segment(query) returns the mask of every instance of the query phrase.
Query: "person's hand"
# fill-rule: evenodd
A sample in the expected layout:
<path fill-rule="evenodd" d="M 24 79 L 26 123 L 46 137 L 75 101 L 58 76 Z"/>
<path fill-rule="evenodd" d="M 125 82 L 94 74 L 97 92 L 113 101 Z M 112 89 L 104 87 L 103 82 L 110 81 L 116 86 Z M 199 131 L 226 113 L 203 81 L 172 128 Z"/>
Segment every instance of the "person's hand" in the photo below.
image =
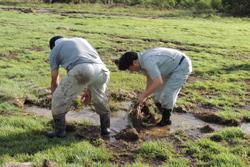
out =
<path fill-rule="evenodd" d="M 143 106 L 146 99 L 146 98 L 143 93 L 141 94 L 139 94 L 138 97 L 138 101 L 140 106 Z"/>
<path fill-rule="evenodd" d="M 86 105 L 90 104 L 91 100 L 91 93 L 89 89 L 88 89 L 86 90 L 85 90 L 81 97 L 81 101 L 82 101 L 84 105 Z"/>
<path fill-rule="evenodd" d="M 47 94 L 47 98 L 48 100 L 52 100 L 52 93 L 50 89 L 51 88 L 46 89 L 45 91 Z"/>
<path fill-rule="evenodd" d="M 50 93 L 48 96 L 47 94 L 47 98 L 50 102 L 52 99 L 52 95 Z"/>

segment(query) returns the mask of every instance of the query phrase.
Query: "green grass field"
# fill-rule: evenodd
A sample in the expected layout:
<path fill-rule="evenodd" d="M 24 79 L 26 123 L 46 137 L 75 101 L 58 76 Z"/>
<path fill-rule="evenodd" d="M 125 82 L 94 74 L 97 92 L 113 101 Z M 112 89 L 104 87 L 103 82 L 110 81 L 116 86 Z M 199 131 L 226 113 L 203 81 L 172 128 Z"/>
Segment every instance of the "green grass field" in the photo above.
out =
<path fill-rule="evenodd" d="M 144 90 L 145 80 L 142 75 L 119 72 L 111 60 L 117 58 L 123 53 L 130 50 L 139 51 L 151 47 L 160 46 L 176 48 L 182 50 L 193 60 L 193 72 L 181 92 L 177 104 L 188 112 L 195 113 L 211 112 L 221 119 L 241 122 L 245 122 L 250 120 L 250 19 L 246 18 L 221 17 L 209 14 L 195 15 L 188 11 L 174 10 L 159 10 L 146 8 L 105 6 L 92 4 L 72 5 L 32 3 L 23 3 L 16 1 L 8 1 L 0 0 L 0 40 L 0 131 L 0 164 L 4 165 L 8 162 L 32 162 L 34 166 L 40 166 L 44 158 L 48 159 L 58 166 L 119 166 L 119 162 L 115 158 L 114 154 L 104 141 L 99 147 L 93 145 L 87 140 L 79 140 L 70 135 L 64 140 L 57 139 L 52 141 L 46 139 L 43 133 L 51 127 L 47 119 L 25 113 L 22 109 L 13 105 L 10 101 L 19 98 L 23 98 L 35 100 L 39 100 L 39 90 L 45 89 L 50 86 L 50 71 L 48 62 L 49 54 L 48 40 L 54 35 L 62 35 L 66 37 L 79 36 L 89 40 L 99 53 L 111 72 L 109 87 L 110 92 Z M 161 141 L 150 141 L 138 144 L 140 149 L 133 153 L 132 158 L 124 162 L 125 166 L 151 166 L 154 162 L 159 160 L 162 166 L 250 166 L 250 137 L 239 128 L 230 127 L 194 141 L 183 133 L 173 135 L 182 141 L 178 143 L 168 139 Z M 65 72 L 61 70 L 63 76 Z"/>

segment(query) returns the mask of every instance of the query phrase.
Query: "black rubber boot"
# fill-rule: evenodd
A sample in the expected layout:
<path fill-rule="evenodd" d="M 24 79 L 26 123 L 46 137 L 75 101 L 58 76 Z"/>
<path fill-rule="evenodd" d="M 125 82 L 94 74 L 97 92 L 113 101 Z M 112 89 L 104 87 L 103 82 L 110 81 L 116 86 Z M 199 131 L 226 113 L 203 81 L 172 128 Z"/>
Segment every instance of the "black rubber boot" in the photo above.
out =
<path fill-rule="evenodd" d="M 161 104 L 159 102 L 155 102 L 155 106 L 157 107 L 159 113 L 160 111 L 161 113 L 162 107 L 161 109 Z"/>
<path fill-rule="evenodd" d="M 171 125 L 172 122 L 171 122 L 170 118 L 172 109 L 166 109 L 162 108 L 161 111 L 162 115 L 162 119 L 161 120 L 158 124 L 158 126 L 162 126 Z"/>
<path fill-rule="evenodd" d="M 65 115 L 61 118 L 54 118 L 54 130 L 47 133 L 47 137 L 50 138 L 58 137 L 61 138 L 65 137 L 66 132 L 65 131 Z"/>
<path fill-rule="evenodd" d="M 100 123 L 101 131 L 101 135 L 106 136 L 108 136 L 110 133 L 110 114 L 108 113 L 104 113 L 106 114 L 101 114 L 100 117 Z"/>

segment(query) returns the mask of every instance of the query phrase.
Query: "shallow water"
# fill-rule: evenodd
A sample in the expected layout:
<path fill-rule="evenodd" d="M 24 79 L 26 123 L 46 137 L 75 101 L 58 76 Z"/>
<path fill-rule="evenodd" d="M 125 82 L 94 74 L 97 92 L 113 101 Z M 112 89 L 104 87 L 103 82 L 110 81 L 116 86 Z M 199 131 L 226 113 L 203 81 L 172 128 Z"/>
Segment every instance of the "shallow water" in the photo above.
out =
<path fill-rule="evenodd" d="M 227 126 L 210 123 L 205 122 L 193 116 L 192 114 L 188 113 L 172 113 L 171 119 L 172 121 L 172 125 L 167 127 L 168 128 L 151 128 L 151 133 L 166 135 L 165 133 L 170 133 L 174 132 L 178 130 L 190 130 L 205 127 L 203 126 L 209 125 L 212 129 L 217 130 L 218 130 Z M 78 112 L 72 111 L 68 112 L 66 115 L 66 119 L 68 122 L 77 121 L 85 121 L 89 122 L 93 125 L 100 125 L 99 120 L 99 115 L 94 112 L 89 109 L 91 108 L 84 108 L 83 110 Z M 111 117 L 111 130 L 113 135 L 128 127 L 129 123 L 128 118 L 128 113 L 125 111 L 120 111 L 116 112 L 112 112 Z M 36 106 L 26 106 L 26 111 L 34 113 L 38 115 L 44 116 L 49 118 L 52 119 L 51 110 L 46 109 L 44 108 L 40 108 Z M 243 123 L 241 126 L 244 132 L 248 134 L 250 134 L 250 123 Z M 124 105 L 128 105 L 125 102 Z"/>

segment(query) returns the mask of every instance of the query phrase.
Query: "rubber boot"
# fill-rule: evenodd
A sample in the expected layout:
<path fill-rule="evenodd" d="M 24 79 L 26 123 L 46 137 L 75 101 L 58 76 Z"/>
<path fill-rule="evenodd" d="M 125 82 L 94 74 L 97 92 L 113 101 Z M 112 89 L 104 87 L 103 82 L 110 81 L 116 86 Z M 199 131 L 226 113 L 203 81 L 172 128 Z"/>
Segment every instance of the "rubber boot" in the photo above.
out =
<path fill-rule="evenodd" d="M 158 124 L 158 126 L 162 126 L 171 125 L 172 122 L 171 122 L 170 118 L 172 109 L 166 109 L 162 108 L 161 111 L 162 115 L 162 119 L 161 120 Z"/>
<path fill-rule="evenodd" d="M 47 133 L 47 137 L 50 138 L 58 137 L 61 138 L 65 137 L 66 132 L 65 131 L 65 115 L 61 118 L 54 118 L 54 130 Z"/>
<path fill-rule="evenodd" d="M 157 102 L 155 102 L 155 106 L 156 106 L 159 112 L 161 112 L 162 108 L 161 107 L 161 103 Z"/>
<path fill-rule="evenodd" d="M 100 123 L 101 131 L 101 135 L 106 136 L 110 134 L 110 114 L 108 113 L 104 113 L 106 114 L 100 114 Z"/>

